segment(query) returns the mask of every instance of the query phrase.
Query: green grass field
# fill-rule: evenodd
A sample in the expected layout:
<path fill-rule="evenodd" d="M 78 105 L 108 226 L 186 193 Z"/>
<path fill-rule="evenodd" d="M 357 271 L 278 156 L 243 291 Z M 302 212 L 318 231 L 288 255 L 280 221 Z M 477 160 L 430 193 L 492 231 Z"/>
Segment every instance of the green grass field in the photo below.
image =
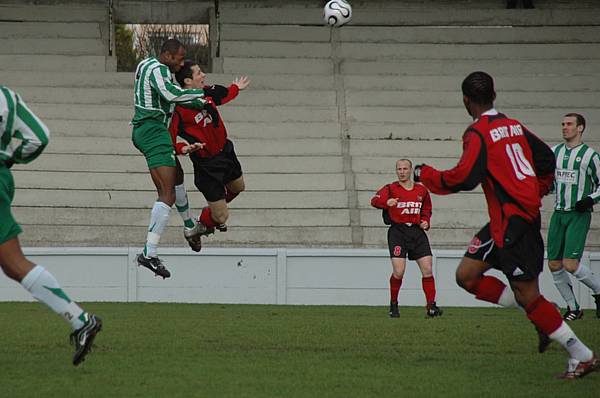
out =
<path fill-rule="evenodd" d="M 0 303 L 0 397 L 362 397 L 480 397 L 600 397 L 600 372 L 576 381 L 557 380 L 552 377 L 566 366 L 566 354 L 554 343 L 546 354 L 537 354 L 537 336 L 524 314 L 517 310 L 448 308 L 442 318 L 425 320 L 423 308 L 401 307 L 401 319 L 388 319 L 385 307 L 296 306 L 87 303 L 85 307 L 103 317 L 104 326 L 87 361 L 77 369 L 70 364 L 72 350 L 68 343 L 68 326 L 42 305 L 34 303 Z M 588 311 L 585 319 L 571 324 L 577 334 L 595 350 L 600 351 L 600 321 Z"/>

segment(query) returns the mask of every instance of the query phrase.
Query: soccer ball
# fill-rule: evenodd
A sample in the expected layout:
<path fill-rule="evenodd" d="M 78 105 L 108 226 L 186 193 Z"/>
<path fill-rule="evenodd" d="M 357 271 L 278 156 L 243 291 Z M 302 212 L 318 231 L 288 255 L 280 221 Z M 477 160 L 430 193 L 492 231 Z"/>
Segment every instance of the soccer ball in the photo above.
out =
<path fill-rule="evenodd" d="M 331 26 L 339 27 L 347 23 L 351 20 L 352 14 L 352 8 L 350 4 L 345 0 L 329 0 L 324 7 L 324 13 L 323 17 L 325 22 Z"/>

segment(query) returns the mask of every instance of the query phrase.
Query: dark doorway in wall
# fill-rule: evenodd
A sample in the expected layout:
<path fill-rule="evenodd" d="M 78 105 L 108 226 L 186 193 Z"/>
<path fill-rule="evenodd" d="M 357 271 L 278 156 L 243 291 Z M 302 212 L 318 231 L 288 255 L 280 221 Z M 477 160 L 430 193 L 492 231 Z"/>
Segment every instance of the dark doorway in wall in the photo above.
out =
<path fill-rule="evenodd" d="M 186 47 L 186 58 L 191 59 L 199 63 L 204 71 L 208 71 L 210 63 L 209 32 L 209 25 L 203 24 L 116 24 L 115 29 L 115 43 L 118 71 L 134 71 L 139 61 L 150 56 L 157 56 L 163 42 L 170 38 L 178 38 Z"/>

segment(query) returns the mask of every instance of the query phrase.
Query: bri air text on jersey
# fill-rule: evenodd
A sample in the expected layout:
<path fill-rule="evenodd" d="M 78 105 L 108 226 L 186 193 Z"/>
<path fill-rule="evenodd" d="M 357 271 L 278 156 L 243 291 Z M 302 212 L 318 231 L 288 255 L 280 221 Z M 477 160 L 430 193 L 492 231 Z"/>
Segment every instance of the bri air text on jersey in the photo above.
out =
<path fill-rule="evenodd" d="M 494 143 L 504 138 L 507 138 L 515 136 L 520 136 L 524 135 L 522 127 L 520 124 L 513 124 L 506 126 L 500 126 L 489 131 L 491 138 Z"/>

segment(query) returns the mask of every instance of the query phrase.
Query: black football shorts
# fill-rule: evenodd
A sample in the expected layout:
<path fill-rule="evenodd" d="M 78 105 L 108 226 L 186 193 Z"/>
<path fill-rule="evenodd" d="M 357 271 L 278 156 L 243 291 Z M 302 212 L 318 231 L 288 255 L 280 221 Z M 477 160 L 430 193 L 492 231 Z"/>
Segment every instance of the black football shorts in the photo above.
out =
<path fill-rule="evenodd" d="M 394 224 L 388 229 L 388 242 L 390 257 L 395 258 L 405 258 L 408 256 L 408 260 L 417 260 L 423 257 L 432 255 L 429 241 L 425 231 L 421 229 L 418 225 Z"/>

